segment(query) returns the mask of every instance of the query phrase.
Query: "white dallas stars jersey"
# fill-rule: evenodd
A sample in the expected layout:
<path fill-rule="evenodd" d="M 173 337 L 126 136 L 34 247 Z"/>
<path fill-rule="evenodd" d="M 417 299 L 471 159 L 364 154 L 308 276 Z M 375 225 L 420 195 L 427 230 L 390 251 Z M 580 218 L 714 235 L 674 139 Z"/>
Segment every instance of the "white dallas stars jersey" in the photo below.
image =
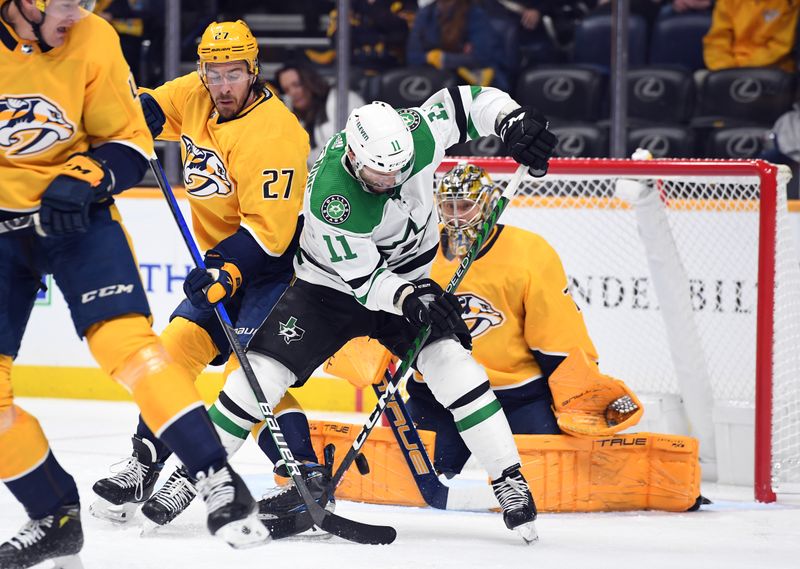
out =
<path fill-rule="evenodd" d="M 410 282 L 428 275 L 438 247 L 438 218 L 434 205 L 434 173 L 444 157 L 447 148 L 457 143 L 494 133 L 496 116 L 513 100 L 506 93 L 492 88 L 462 86 L 457 89 L 438 91 L 422 107 L 399 110 L 412 132 L 415 149 L 415 160 L 411 177 L 391 194 L 374 195 L 366 192 L 345 166 L 346 136 L 342 131 L 331 138 L 309 174 L 304 201 L 305 226 L 301 236 L 299 256 L 295 262 L 297 278 L 352 294 L 367 309 L 399 313 L 393 302 L 396 291 Z M 454 101 L 450 92 L 457 94 L 458 100 Z"/>

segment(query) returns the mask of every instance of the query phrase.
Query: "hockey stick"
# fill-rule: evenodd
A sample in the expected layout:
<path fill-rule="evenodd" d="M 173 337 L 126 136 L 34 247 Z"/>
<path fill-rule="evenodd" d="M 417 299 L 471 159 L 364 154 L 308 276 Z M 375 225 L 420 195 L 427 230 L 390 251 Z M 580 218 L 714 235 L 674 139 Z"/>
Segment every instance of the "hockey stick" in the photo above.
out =
<path fill-rule="evenodd" d="M 280 428 L 233 327 L 230 319 L 222 303 L 217 303 L 214 308 L 224 332 L 255 396 L 268 428 L 291 477 L 306 506 L 314 524 L 328 532 L 348 540 L 366 544 L 387 544 L 393 542 L 396 537 L 396 530 L 389 526 L 381 526 L 365 524 L 344 518 L 327 511 L 314 500 L 303 479 L 299 466 L 290 449 Z M 157 157 L 153 156 L 149 163 L 189 252 L 197 268 L 205 268 L 203 259 L 196 245 Z"/>
<path fill-rule="evenodd" d="M 333 495 L 333 492 L 349 467 L 353 462 L 389 402 L 399 390 L 400 379 L 406 374 L 430 334 L 430 326 L 423 326 L 396 371 L 386 382 L 385 390 L 380 394 L 375 407 L 352 444 L 330 483 L 328 495 Z M 525 165 L 520 165 L 517 169 L 481 228 L 480 232 L 462 260 L 446 289 L 450 293 L 454 292 L 464 278 L 468 269 L 474 261 L 507 205 L 516 192 L 527 169 Z M 447 496 L 441 497 L 441 489 L 432 487 L 430 498 L 440 506 L 443 498 L 446 507 Z M 407 460 L 411 465 L 411 457 L 404 451 Z M 389 376 L 388 369 L 384 375 Z M 436 483 L 441 484 L 437 477 Z M 399 445 L 404 450 L 404 444 Z M 431 467 L 431 474 L 435 476 Z"/>

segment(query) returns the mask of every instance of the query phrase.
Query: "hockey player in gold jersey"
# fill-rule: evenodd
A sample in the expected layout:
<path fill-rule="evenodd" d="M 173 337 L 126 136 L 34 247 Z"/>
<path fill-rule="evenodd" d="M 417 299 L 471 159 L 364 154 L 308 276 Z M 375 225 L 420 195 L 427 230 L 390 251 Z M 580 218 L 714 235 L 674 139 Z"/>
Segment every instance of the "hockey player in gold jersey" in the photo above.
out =
<path fill-rule="evenodd" d="M 597 353 L 588 333 L 581 313 L 569 294 L 567 278 L 558 254 L 541 236 L 513 226 L 497 225 L 458 290 L 457 296 L 462 306 L 462 315 L 472 334 L 474 358 L 486 369 L 492 389 L 500 402 L 514 434 L 556 434 L 561 432 L 551 406 L 553 401 L 547 380 L 572 349 L 580 348 L 593 360 L 597 360 Z M 499 193 L 486 172 L 473 164 L 463 163 L 448 172 L 438 187 L 436 197 L 442 225 L 440 248 L 432 268 L 431 277 L 443 286 L 447 284 L 473 241 Z M 434 462 L 438 471 L 450 476 L 460 472 L 469 455 L 449 411 L 436 402 L 425 383 L 418 377 L 408 382 L 408 408 L 419 428 L 438 432 Z"/>
<path fill-rule="evenodd" d="M 307 174 L 308 135 L 295 117 L 267 87 L 259 75 L 258 44 L 244 21 L 212 23 L 205 29 L 198 47 L 198 69 L 154 89 L 143 89 L 141 96 L 145 117 L 153 137 L 182 144 L 183 178 L 191 210 L 193 230 L 201 249 L 206 250 L 205 263 L 210 270 L 192 269 L 183 285 L 188 298 L 179 305 L 161 336 L 169 354 L 194 379 L 209 363 L 224 364 L 232 351 L 213 311 L 213 304 L 222 301 L 231 317 L 242 345 L 246 344 L 293 277 L 292 262 L 302 224 L 300 213 Z M 172 473 L 162 490 L 150 496 L 170 449 L 159 441 L 141 420 L 133 439 L 133 455 L 123 471 L 98 481 L 93 488 L 102 499 L 91 506 L 94 514 L 123 523 L 142 502 L 142 513 L 156 524 L 167 524 L 186 507 L 196 493 L 191 479 L 182 468 Z M 247 435 L 236 423 L 248 418 L 223 393 L 209 412 L 225 445 L 238 444 Z M 317 463 L 304 419 L 298 428 L 307 434 L 291 447 L 297 459 Z M 276 410 L 281 426 L 294 434 L 299 430 L 288 426 L 296 416 L 291 395 Z M 277 448 L 267 433 L 258 442 L 275 463 L 279 458 Z"/>
<path fill-rule="evenodd" d="M 25 508 L 31 520 L 11 539 L 0 546 L 0 567 L 28 567 L 46 559 L 77 554 L 83 543 L 76 483 L 55 459 L 38 421 L 13 402 L 10 371 L 44 275 L 51 273 L 67 301 L 78 336 L 85 337 L 99 366 L 131 392 L 149 428 L 176 452 L 199 482 L 199 490 L 209 502 L 208 527 L 236 545 L 255 545 L 269 538 L 253 514 L 255 503 L 239 476 L 227 465 L 226 454 L 210 422 L 190 376 L 174 361 L 150 326 L 150 311 L 133 254 L 112 197 L 140 181 L 154 148 L 115 32 L 105 21 L 89 12 L 80 0 L 7 0 L 0 5 L 0 221 L 6 230 L 0 236 L 0 269 L 4 276 L 0 292 L 0 478 Z M 254 533 L 243 540 L 242 529 Z"/>

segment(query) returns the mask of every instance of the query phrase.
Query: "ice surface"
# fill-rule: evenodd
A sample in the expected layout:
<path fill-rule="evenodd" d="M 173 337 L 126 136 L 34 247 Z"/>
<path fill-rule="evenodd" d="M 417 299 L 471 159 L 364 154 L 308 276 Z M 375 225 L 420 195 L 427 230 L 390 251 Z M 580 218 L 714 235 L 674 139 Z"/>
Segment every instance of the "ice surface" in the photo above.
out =
<path fill-rule="evenodd" d="M 790 498 L 774 506 L 752 502 L 752 489 L 706 485 L 702 492 L 716 503 L 697 513 L 676 514 L 656 512 L 589 514 L 543 514 L 537 522 L 541 542 L 531 547 L 505 528 L 499 514 L 437 511 L 430 509 L 379 506 L 340 502 L 336 512 L 366 522 L 394 525 L 398 532 L 397 542 L 388 546 L 362 546 L 334 538 L 326 540 L 281 540 L 256 549 L 236 551 L 207 534 L 203 504 L 195 501 L 183 516 L 151 537 L 140 538 L 141 518 L 139 514 L 128 526 L 118 526 L 93 518 L 87 511 L 93 497 L 91 486 L 97 478 L 108 475 L 110 465 L 128 455 L 137 412 L 133 404 L 70 400 L 20 399 L 16 402 L 38 417 L 60 462 L 74 475 L 81 492 L 86 543 L 81 557 L 87 569 L 133 569 L 312 568 L 316 569 L 465 568 L 475 567 L 513 569 L 641 567 L 645 569 L 736 568 L 800 568 L 800 498 Z M 272 485 L 271 466 L 250 440 L 232 461 L 257 497 Z M 0 490 L 0 542 L 16 532 L 26 519 L 23 509 L 3 486 Z"/>

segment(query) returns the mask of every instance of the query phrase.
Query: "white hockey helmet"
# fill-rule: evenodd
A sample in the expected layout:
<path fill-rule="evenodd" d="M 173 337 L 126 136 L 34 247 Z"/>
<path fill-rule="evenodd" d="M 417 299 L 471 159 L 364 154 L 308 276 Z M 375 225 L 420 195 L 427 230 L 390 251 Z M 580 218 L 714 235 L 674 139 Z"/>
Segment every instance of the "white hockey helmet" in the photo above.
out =
<path fill-rule="evenodd" d="M 350 113 L 345 128 L 348 147 L 352 154 L 350 158 L 355 174 L 367 191 L 382 193 L 401 185 L 410 177 L 414 163 L 414 144 L 411 132 L 396 110 L 385 102 L 377 101 L 355 109 Z"/>

